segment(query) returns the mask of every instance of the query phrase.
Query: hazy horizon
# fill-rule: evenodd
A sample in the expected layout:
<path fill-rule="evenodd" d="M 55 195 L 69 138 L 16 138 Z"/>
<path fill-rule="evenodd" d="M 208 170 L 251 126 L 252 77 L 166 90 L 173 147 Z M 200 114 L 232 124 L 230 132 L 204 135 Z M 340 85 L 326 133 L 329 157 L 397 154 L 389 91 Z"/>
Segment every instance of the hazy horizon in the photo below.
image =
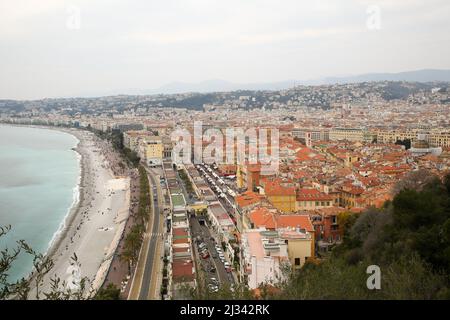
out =
<path fill-rule="evenodd" d="M 393 73 L 425 69 L 450 69 L 450 3 L 442 0 L 422 1 L 413 0 L 381 1 L 351 0 L 339 1 L 281 1 L 263 0 L 241 1 L 171 0 L 162 2 L 135 0 L 129 1 L 45 0 L 37 2 L 21 0 L 0 4 L 0 63 L 2 72 L 0 76 L 0 99 L 35 99 L 61 97 L 98 96 L 131 92 L 135 90 L 152 90 L 174 82 L 196 83 L 216 79 L 242 84 L 279 82 L 291 80 L 302 81 L 330 77 L 376 73 Z"/>

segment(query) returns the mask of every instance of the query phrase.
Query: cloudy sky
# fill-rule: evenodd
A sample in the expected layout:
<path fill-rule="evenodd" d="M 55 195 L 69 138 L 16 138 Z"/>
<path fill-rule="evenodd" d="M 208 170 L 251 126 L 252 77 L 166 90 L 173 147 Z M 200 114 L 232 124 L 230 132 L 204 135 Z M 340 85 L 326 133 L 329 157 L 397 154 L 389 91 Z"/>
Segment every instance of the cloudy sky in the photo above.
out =
<path fill-rule="evenodd" d="M 331 0 L 327 1 L 315 0 L 115 0 L 0 0 L 0 98 L 22 99 L 113 94 L 137 90 L 153 89 L 173 81 L 196 82 L 212 79 L 221 79 L 239 83 L 270 82 L 293 79 L 306 80 L 329 76 L 351 75 L 372 72 L 395 72 L 428 68 L 450 69 L 450 0 L 372 0 Z"/>

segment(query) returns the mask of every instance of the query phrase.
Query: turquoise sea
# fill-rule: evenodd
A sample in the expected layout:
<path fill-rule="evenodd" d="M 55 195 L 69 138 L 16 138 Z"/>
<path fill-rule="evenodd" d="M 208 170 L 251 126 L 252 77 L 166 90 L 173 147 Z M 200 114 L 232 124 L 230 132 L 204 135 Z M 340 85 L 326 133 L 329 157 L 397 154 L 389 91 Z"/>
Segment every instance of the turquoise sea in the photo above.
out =
<path fill-rule="evenodd" d="M 7 248 L 14 248 L 18 240 L 23 239 L 37 252 L 46 252 L 55 236 L 61 229 L 64 224 L 64 220 L 70 209 L 78 200 L 78 186 L 80 173 L 79 156 L 72 148 L 76 146 L 78 141 L 74 136 L 53 130 L 27 127 L 16 127 L 5 125 L 0 125 L 0 226 L 11 225 L 12 229 L 7 235 L 0 238 L 0 250 Z M 9 279 L 14 280 L 27 275 L 31 270 L 32 262 L 28 255 L 22 253 L 9 274 Z"/>

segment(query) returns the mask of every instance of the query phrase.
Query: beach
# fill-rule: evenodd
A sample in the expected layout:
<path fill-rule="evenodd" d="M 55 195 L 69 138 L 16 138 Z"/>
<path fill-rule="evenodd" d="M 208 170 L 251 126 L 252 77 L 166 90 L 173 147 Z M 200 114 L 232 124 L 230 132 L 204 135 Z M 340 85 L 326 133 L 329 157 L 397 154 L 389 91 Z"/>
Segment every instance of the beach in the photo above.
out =
<path fill-rule="evenodd" d="M 56 237 L 46 254 L 54 260 L 54 265 L 52 269 L 44 278 L 44 283 L 41 289 L 43 293 L 49 290 L 51 283 L 50 279 L 56 276 L 66 283 L 66 288 L 77 289 L 80 279 L 87 277 L 89 282 L 85 291 L 85 297 L 99 289 L 104 280 L 117 247 L 122 235 L 129 215 L 130 199 L 130 179 L 126 175 L 120 176 L 120 168 L 111 166 L 111 158 L 114 154 L 107 142 L 101 140 L 91 132 L 74 129 L 61 129 L 57 129 L 73 135 L 80 141 L 74 150 L 80 154 L 81 173 L 79 187 L 79 198 L 70 211 L 65 220 L 64 226 Z M 79 263 L 79 268 L 70 262 L 75 253 Z M 36 291 L 34 288 L 30 293 L 30 299 L 36 298 Z"/>

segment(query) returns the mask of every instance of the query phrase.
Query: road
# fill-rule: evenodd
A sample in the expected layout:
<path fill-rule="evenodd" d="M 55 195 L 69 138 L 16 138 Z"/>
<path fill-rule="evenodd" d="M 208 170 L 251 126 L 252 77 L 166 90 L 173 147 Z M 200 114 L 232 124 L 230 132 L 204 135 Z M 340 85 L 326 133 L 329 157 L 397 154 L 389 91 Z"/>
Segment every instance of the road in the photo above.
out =
<path fill-rule="evenodd" d="M 197 256 L 201 266 L 205 273 L 208 278 L 206 283 L 212 283 L 210 279 L 213 278 L 217 278 L 220 284 L 226 284 L 230 285 L 234 283 L 234 279 L 231 274 L 226 271 L 224 265 L 220 260 L 217 252 L 215 248 L 215 242 L 211 238 L 211 234 L 209 228 L 206 226 L 201 226 L 197 218 L 198 217 L 190 217 L 190 225 L 192 237 L 194 239 L 200 237 L 207 246 L 207 248 L 210 254 L 210 257 L 206 259 Z M 194 240 L 193 247 L 194 245 L 197 252 L 197 242 Z M 217 270 L 214 272 L 210 272 L 211 267 L 213 267 Z"/>
<path fill-rule="evenodd" d="M 156 299 L 157 294 L 155 294 L 156 279 L 158 278 L 158 263 L 160 263 L 159 254 L 157 256 L 159 245 L 162 241 L 162 225 L 160 208 L 161 196 L 159 181 L 155 181 L 155 175 L 151 170 L 147 169 L 150 187 L 150 193 L 152 201 L 151 220 L 151 225 L 148 225 L 144 238 L 142 250 L 139 259 L 132 291 L 129 299 L 136 299 L 143 300 Z"/>
<path fill-rule="evenodd" d="M 198 267 L 202 268 L 207 278 L 207 283 L 212 283 L 211 278 L 216 278 L 220 284 L 226 284 L 230 285 L 236 283 L 231 273 L 226 272 L 224 265 L 220 260 L 217 252 L 215 248 L 215 242 L 212 238 L 211 230 L 205 225 L 201 226 L 196 216 L 189 219 L 191 233 L 193 241 L 194 250 L 197 254 L 196 255 L 197 260 L 199 263 Z M 207 246 L 210 256 L 208 259 L 202 259 L 198 254 L 196 239 L 200 237 Z M 190 199 L 183 182 L 177 171 L 176 176 L 182 188 L 182 190 L 188 203 L 192 203 L 194 199 Z M 228 210 L 235 210 L 228 204 L 227 204 Z M 210 272 L 211 267 L 213 267 L 217 270 L 214 272 Z"/>
<path fill-rule="evenodd" d="M 230 196 L 226 191 L 225 194 L 225 199 L 219 196 L 221 192 L 217 192 L 211 183 L 207 179 L 203 179 L 214 193 L 219 201 L 232 219 L 236 227 L 237 225 L 237 221 L 238 217 L 236 215 L 236 206 L 234 197 Z M 215 184 L 221 188 L 219 189 L 231 188 L 233 191 L 237 192 L 235 188 L 231 186 L 233 182 L 227 181 L 224 177 L 220 178 L 225 181 L 225 185 L 220 184 L 217 180 L 220 180 L 208 172 L 207 175 L 212 178 Z M 205 174 L 199 170 L 197 170 L 202 177 L 205 178 Z M 214 170 L 212 166 L 207 166 L 210 168 L 217 174 L 219 173 L 215 170 Z"/>

